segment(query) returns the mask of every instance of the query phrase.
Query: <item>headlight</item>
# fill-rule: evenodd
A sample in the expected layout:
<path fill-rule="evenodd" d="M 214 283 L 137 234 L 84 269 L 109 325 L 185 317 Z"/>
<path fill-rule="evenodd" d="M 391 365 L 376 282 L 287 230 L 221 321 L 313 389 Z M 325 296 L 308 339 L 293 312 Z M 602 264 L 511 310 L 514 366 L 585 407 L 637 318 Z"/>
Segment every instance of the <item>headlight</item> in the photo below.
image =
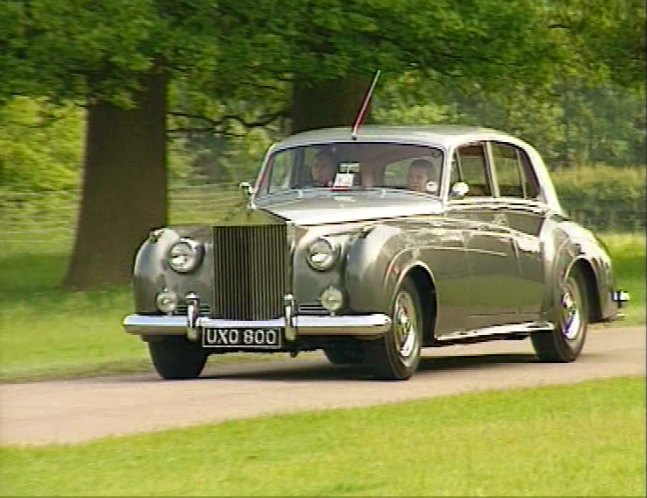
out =
<path fill-rule="evenodd" d="M 190 239 L 181 239 L 171 247 L 168 256 L 168 262 L 171 268 L 177 272 L 184 273 L 192 271 L 200 264 L 203 250 L 201 245 Z"/>
<path fill-rule="evenodd" d="M 307 260 L 311 267 L 319 271 L 324 271 L 330 269 L 338 260 L 340 252 L 340 247 L 338 243 L 326 237 L 321 237 L 311 243 L 307 250 Z"/>

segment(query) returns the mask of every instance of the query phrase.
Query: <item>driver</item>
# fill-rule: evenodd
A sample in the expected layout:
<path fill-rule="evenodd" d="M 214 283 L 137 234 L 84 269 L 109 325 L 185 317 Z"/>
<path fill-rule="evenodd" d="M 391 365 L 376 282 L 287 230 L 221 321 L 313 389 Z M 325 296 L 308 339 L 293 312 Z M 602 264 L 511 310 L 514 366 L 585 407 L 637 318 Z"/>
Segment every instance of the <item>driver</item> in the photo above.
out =
<path fill-rule="evenodd" d="M 336 169 L 333 157 L 329 154 L 323 151 L 319 151 L 315 156 L 311 169 L 312 182 L 314 187 L 332 187 Z"/>

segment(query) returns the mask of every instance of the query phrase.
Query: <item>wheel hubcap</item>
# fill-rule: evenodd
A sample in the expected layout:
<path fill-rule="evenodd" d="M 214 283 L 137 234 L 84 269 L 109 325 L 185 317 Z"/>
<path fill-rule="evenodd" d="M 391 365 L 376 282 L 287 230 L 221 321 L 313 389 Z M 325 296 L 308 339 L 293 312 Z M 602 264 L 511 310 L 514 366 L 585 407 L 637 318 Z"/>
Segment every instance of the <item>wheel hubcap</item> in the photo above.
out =
<path fill-rule="evenodd" d="M 581 315 L 577 300 L 573 295 L 571 287 L 563 293 L 561 300 L 561 304 L 563 312 L 563 316 L 564 324 L 562 328 L 562 332 L 567 339 L 572 340 L 578 336 L 581 326 Z"/>
<path fill-rule="evenodd" d="M 395 304 L 394 321 L 394 337 L 395 345 L 402 359 L 407 360 L 414 354 L 416 347 L 418 326 L 415 308 L 413 301 L 410 295 L 405 292 L 401 292 L 398 296 Z"/>

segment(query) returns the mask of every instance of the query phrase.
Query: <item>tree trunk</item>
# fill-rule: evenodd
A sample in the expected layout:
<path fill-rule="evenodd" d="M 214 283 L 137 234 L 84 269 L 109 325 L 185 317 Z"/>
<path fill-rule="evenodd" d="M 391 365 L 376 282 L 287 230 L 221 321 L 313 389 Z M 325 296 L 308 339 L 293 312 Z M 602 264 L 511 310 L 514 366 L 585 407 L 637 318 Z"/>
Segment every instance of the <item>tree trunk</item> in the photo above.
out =
<path fill-rule="evenodd" d="M 320 82 L 309 85 L 303 82 L 295 82 L 292 101 L 292 132 L 294 133 L 316 128 L 334 126 L 347 126 L 350 131 L 360 107 L 362 100 L 370 85 L 370 80 L 364 77 L 350 76 L 349 77 Z"/>
<path fill-rule="evenodd" d="M 99 102 L 88 107 L 82 197 L 73 252 L 64 283 L 66 287 L 76 289 L 96 289 L 129 282 L 137 248 L 152 228 L 163 226 L 167 221 L 165 124 L 167 77 L 162 74 L 151 74 L 142 81 L 143 91 L 134 97 L 136 107 L 126 110 L 106 102 Z"/>

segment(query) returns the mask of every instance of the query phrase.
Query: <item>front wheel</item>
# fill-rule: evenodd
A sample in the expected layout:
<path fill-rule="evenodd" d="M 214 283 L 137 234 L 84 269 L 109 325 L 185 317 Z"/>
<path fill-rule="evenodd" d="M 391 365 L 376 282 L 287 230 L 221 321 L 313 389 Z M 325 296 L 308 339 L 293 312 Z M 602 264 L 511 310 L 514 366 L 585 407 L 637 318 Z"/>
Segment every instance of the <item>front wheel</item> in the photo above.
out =
<path fill-rule="evenodd" d="M 148 342 L 149 353 L 153 364 L 156 370 L 161 377 L 168 380 L 175 379 L 190 379 L 198 377 L 202 371 L 207 359 L 207 355 L 204 351 L 198 344 L 191 342 L 184 336 L 167 336 L 162 339 Z"/>
<path fill-rule="evenodd" d="M 387 380 L 405 380 L 410 378 L 417 368 L 420 360 L 423 324 L 420 300 L 416 287 L 411 280 L 406 279 L 396 293 L 391 316 L 392 322 L 391 329 L 380 339 L 366 343 L 366 350 L 367 362 L 371 367 L 376 378 Z"/>
<path fill-rule="evenodd" d="M 586 335 L 588 323 L 588 308 L 586 284 L 582 272 L 574 267 L 569 273 L 561 293 L 556 314 L 557 316 L 555 329 L 550 332 L 538 332 L 531 335 L 532 344 L 539 359 L 543 362 L 572 362 L 578 357 L 583 347 Z"/>
<path fill-rule="evenodd" d="M 323 351 L 330 363 L 336 365 L 356 365 L 364 363 L 364 351 L 361 344 L 354 342 L 343 342 L 326 346 Z"/>

